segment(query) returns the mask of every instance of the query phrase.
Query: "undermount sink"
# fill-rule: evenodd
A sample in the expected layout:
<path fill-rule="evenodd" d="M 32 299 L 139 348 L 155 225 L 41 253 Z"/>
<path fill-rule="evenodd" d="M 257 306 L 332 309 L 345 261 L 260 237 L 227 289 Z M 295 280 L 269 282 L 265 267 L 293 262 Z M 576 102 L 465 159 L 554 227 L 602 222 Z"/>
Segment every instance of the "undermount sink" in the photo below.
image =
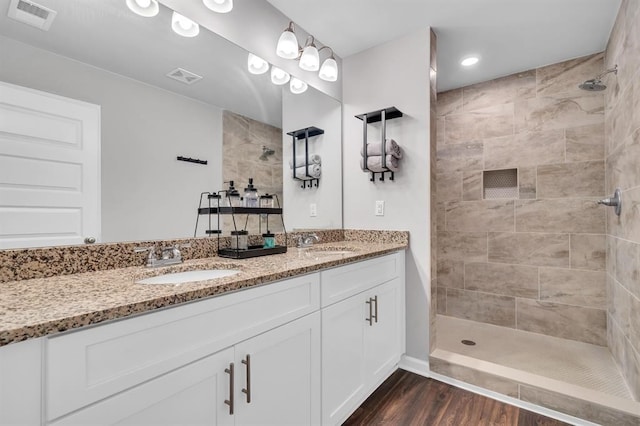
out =
<path fill-rule="evenodd" d="M 306 251 L 314 254 L 315 255 L 341 255 L 352 254 L 356 252 L 356 250 L 348 247 L 337 247 L 335 246 L 331 247 L 313 246 L 306 249 Z"/>
<path fill-rule="evenodd" d="M 240 273 L 240 270 L 230 269 L 210 269 L 206 270 L 198 270 L 182 272 L 172 273 L 141 279 L 136 281 L 137 284 L 178 284 L 201 281 L 206 281 L 231 276 Z"/>

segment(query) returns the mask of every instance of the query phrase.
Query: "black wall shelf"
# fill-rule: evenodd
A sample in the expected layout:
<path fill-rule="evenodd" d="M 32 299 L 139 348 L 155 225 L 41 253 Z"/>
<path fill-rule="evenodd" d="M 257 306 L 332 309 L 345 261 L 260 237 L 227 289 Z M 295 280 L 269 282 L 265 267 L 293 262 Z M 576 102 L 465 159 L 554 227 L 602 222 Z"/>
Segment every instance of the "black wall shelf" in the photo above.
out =
<path fill-rule="evenodd" d="M 403 117 L 403 113 L 395 107 L 393 106 L 363 114 L 356 115 L 355 117 L 363 121 L 363 146 L 362 150 L 363 164 L 363 171 L 371 173 L 370 181 L 375 182 L 376 174 L 380 174 L 379 181 L 385 182 L 385 173 L 390 173 L 389 180 L 393 181 L 395 178 L 395 172 L 387 168 L 386 161 L 386 121 L 392 119 Z M 381 158 L 382 172 L 377 171 L 375 172 L 368 169 L 367 161 L 368 161 L 367 147 L 368 141 L 367 130 L 367 124 L 375 123 L 377 122 L 381 122 Z"/>
<path fill-rule="evenodd" d="M 371 123 L 380 122 L 382 119 L 382 111 L 384 111 L 386 120 L 398 118 L 403 116 L 403 113 L 395 107 L 389 107 L 382 110 L 373 111 L 365 114 L 356 115 L 355 117 L 361 120 L 364 120 L 365 115 L 367 123 Z"/>
<path fill-rule="evenodd" d="M 287 135 L 292 136 L 293 142 L 292 174 L 294 180 L 302 181 L 301 189 L 316 187 L 317 188 L 319 184 L 319 178 L 312 177 L 309 173 L 309 146 L 308 148 L 309 138 L 324 134 L 324 130 L 313 126 L 287 132 Z M 305 163 L 300 165 L 296 164 L 296 140 L 304 140 Z M 296 168 L 305 166 L 305 171 L 306 179 L 299 178 L 296 173 Z"/>
<path fill-rule="evenodd" d="M 305 139 L 306 135 L 306 131 L 308 131 L 308 137 L 312 137 L 324 134 L 324 130 L 313 126 L 307 128 L 296 130 L 297 131 L 288 132 L 287 135 L 292 136 L 299 140 Z"/>

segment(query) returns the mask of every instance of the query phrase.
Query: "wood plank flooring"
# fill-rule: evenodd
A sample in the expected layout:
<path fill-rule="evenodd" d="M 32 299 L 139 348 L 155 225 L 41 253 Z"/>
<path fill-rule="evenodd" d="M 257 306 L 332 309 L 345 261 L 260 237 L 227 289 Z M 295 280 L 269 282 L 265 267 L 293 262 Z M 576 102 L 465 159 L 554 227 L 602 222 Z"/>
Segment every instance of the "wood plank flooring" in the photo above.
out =
<path fill-rule="evenodd" d="M 458 388 L 399 369 L 388 379 L 365 401 L 342 426 L 364 425 L 433 426 L 441 425 L 460 426 L 498 425 L 503 426 L 555 426 L 566 425 L 566 423 L 553 419 Z"/>

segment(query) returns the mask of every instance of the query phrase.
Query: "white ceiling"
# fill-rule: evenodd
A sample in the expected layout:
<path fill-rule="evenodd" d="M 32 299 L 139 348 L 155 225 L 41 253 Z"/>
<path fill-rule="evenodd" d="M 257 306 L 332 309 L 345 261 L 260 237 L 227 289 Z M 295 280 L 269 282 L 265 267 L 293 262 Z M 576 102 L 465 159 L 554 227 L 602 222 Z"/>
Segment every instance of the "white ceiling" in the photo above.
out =
<path fill-rule="evenodd" d="M 438 91 L 443 91 L 601 51 L 605 49 L 621 0 L 267 0 L 273 5 L 344 58 L 385 42 L 427 27 L 432 27 L 437 35 Z M 463 70 L 459 63 L 463 57 L 472 54 L 479 55 L 481 60 L 477 65 Z"/>

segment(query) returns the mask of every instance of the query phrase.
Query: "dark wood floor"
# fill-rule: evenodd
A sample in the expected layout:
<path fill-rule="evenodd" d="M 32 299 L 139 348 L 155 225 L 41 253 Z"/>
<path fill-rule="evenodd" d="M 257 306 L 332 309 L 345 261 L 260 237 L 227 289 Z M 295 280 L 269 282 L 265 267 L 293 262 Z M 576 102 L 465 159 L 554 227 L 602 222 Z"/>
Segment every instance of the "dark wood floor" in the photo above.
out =
<path fill-rule="evenodd" d="M 441 382 L 401 370 L 398 370 L 378 388 L 342 426 L 363 425 L 396 425 L 400 426 L 411 425 L 423 425 L 434 426 L 439 425 L 462 426 L 466 425 L 517 426 L 552 426 L 567 425 L 565 423 L 507 404 L 457 388 Z"/>

